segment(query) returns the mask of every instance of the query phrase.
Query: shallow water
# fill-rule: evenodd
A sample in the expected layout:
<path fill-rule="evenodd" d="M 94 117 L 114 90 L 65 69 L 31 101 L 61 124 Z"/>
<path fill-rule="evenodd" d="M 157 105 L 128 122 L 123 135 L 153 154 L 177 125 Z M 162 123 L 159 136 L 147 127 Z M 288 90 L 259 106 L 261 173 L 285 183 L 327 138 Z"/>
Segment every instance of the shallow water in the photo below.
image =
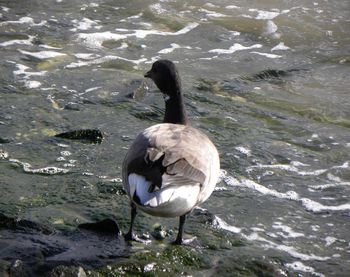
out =
<path fill-rule="evenodd" d="M 189 217 L 186 227 L 186 238 L 193 240 L 188 247 L 180 248 L 168 246 L 174 234 L 160 242 L 151 237 L 151 243 L 147 245 L 135 243 L 132 247 L 126 246 L 129 257 L 114 260 L 115 272 L 145 272 L 202 275 L 258 275 L 262 272 L 268 276 L 346 276 L 350 270 L 350 164 L 350 99 L 349 95 L 350 33 L 350 6 L 346 1 L 181 1 L 48 1 L 4 1 L 0 2 L 0 104 L 0 212 L 10 217 L 18 217 L 48 225 L 59 230 L 69 230 L 81 223 L 114 218 L 122 230 L 127 230 L 129 218 L 128 201 L 121 188 L 121 164 L 128 147 L 139 131 L 161 120 L 164 109 L 163 100 L 151 82 L 143 83 L 143 74 L 156 59 L 165 58 L 175 61 L 180 71 L 187 107 L 192 125 L 206 132 L 216 144 L 221 156 L 222 178 L 211 198 Z M 106 137 L 100 145 L 53 138 L 55 134 L 78 129 L 100 129 Z M 176 234 L 177 220 L 155 218 L 141 213 L 137 218 L 136 229 L 139 234 L 152 232 L 154 223 L 158 223 Z M 141 95 L 145 89 L 146 84 L 151 92 Z"/>

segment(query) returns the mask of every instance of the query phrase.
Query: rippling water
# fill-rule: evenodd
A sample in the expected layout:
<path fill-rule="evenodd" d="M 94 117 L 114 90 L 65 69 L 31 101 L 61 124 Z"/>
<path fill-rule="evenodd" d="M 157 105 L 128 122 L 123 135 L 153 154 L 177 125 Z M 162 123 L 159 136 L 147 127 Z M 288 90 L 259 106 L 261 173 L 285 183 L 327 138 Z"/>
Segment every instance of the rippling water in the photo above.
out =
<path fill-rule="evenodd" d="M 253 276 L 265 271 L 264 276 L 346 276 L 350 270 L 350 135 L 349 65 L 350 61 L 350 9 L 348 1 L 122 1 L 41 0 L 15 1 L 1 0 L 0 5 L 0 104 L 0 212 L 8 216 L 24 218 L 63 230 L 73 228 L 80 223 L 114 217 L 122 230 L 126 230 L 129 219 L 128 200 L 122 192 L 121 164 L 127 148 L 140 130 L 162 120 L 164 104 L 154 85 L 143 83 L 143 74 L 156 59 L 165 58 L 175 61 L 181 74 L 186 103 L 192 125 L 205 131 L 212 139 L 220 152 L 222 168 L 221 180 L 211 198 L 192 214 L 186 226 L 186 238 L 195 240 L 187 248 L 186 261 L 178 249 L 167 245 L 174 235 L 160 242 L 153 239 L 150 245 L 134 244 L 125 263 L 143 261 L 137 270 L 158 273 L 164 270 L 173 274 Z M 107 138 L 99 145 L 53 139 L 54 134 L 82 128 L 101 129 Z M 169 230 L 176 230 L 177 220 L 154 218 L 140 213 L 136 228 L 138 233 L 151 233 L 154 223 L 160 223 Z M 134 97 L 147 86 L 151 92 L 141 97 Z M 177 257 L 162 264 L 158 257 Z M 117 266 L 125 262 L 125 258 L 114 262 Z M 7 248 L 6 238 L 0 241 Z"/>

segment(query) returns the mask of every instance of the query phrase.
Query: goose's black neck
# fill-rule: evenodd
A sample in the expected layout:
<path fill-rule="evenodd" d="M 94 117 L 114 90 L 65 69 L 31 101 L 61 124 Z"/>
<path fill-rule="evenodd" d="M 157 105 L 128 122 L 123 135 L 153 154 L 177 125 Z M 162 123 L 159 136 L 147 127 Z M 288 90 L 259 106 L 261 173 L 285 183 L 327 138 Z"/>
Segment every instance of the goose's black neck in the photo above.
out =
<path fill-rule="evenodd" d="M 188 120 L 187 116 L 183 99 L 183 96 L 181 92 L 181 89 L 176 89 L 176 91 L 172 92 L 163 92 L 165 101 L 165 114 L 163 122 L 165 123 L 169 123 L 186 125 L 188 124 Z"/>

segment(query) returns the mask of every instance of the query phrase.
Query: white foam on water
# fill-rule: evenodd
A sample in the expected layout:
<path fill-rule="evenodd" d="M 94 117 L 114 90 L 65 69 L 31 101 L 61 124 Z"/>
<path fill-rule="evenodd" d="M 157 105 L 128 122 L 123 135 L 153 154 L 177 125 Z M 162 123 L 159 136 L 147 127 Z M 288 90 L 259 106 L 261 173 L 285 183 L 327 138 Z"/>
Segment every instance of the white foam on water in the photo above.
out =
<path fill-rule="evenodd" d="M 145 58 L 143 58 L 136 60 L 127 59 L 119 56 L 109 55 L 106 56 L 92 60 L 75 62 L 69 64 L 64 67 L 69 68 L 77 68 L 85 66 L 94 65 L 104 63 L 109 61 L 118 60 L 122 60 L 130 62 L 137 65 L 143 62 L 147 61 L 147 59 Z"/>
<path fill-rule="evenodd" d="M 228 49 L 213 49 L 208 51 L 209 53 L 226 54 L 232 54 L 237 51 L 247 50 L 248 49 L 260 48 L 263 46 L 260 44 L 255 44 L 251 46 L 244 46 L 238 43 L 236 43 L 233 45 Z"/>
<path fill-rule="evenodd" d="M 267 57 L 268 58 L 277 59 L 275 58 L 280 58 L 283 56 L 279 55 L 267 53 L 265 53 L 253 51 L 249 53 L 251 53 L 256 54 Z"/>
<path fill-rule="evenodd" d="M 151 10 L 156 13 L 159 14 L 163 14 L 167 12 L 167 10 L 162 7 L 161 4 L 157 3 L 158 4 L 153 4 L 149 6 L 150 10 Z"/>
<path fill-rule="evenodd" d="M 215 214 L 213 221 L 213 226 L 219 229 L 222 229 L 236 234 L 241 233 L 241 228 L 236 227 L 228 224 L 223 220 L 217 216 Z"/>
<path fill-rule="evenodd" d="M 19 161 L 20 160 L 14 159 L 9 159 L 10 162 L 17 164 L 23 167 L 24 172 L 28 173 L 37 174 L 53 175 L 58 174 L 64 174 L 69 172 L 69 170 L 52 166 L 50 167 L 45 167 L 36 169 L 32 169 L 32 165 L 28 163 Z"/>
<path fill-rule="evenodd" d="M 20 64 L 16 64 L 16 67 L 19 69 L 14 71 L 13 72 L 14 75 L 23 76 L 24 79 L 28 79 L 31 76 L 43 76 L 47 73 L 46 71 L 34 72 L 28 72 L 27 70 L 32 68 L 28 68 L 30 67 Z"/>
<path fill-rule="evenodd" d="M 42 85 L 41 82 L 33 80 L 31 81 L 25 81 L 24 83 L 25 87 L 30 88 L 28 89 L 33 89 L 38 88 Z"/>
<path fill-rule="evenodd" d="M 117 41 L 119 40 L 126 39 L 128 36 L 124 34 L 118 34 L 108 31 L 104 32 L 94 33 L 79 33 L 78 35 L 78 39 L 84 43 L 89 47 L 94 48 L 98 48 L 102 47 L 102 43 L 105 41 L 109 40 L 113 40 Z"/>
<path fill-rule="evenodd" d="M 103 87 L 99 86 L 97 87 L 92 87 L 85 90 L 86 93 L 96 90 L 100 89 L 101 88 Z"/>
<path fill-rule="evenodd" d="M 7 12 L 9 12 L 10 8 L 3 6 L 1 6 L 2 11 Z"/>
<path fill-rule="evenodd" d="M 95 21 L 85 17 L 80 21 L 76 19 L 72 20 L 72 24 L 73 23 L 75 27 L 70 29 L 70 31 L 76 32 L 77 30 L 81 30 L 85 31 L 93 28 L 97 29 L 101 29 L 99 28 L 103 27 L 99 25 L 98 22 Z"/>
<path fill-rule="evenodd" d="M 287 263 L 285 266 L 292 269 L 293 270 L 307 273 L 311 273 L 311 275 L 321 277 L 325 277 L 325 275 L 317 272 L 315 272 L 314 268 L 309 266 L 304 265 L 303 263 L 299 261 L 296 261 L 292 263 Z"/>
<path fill-rule="evenodd" d="M 224 8 L 229 9 L 239 9 L 241 8 L 235 5 L 229 5 Z"/>
<path fill-rule="evenodd" d="M 13 24 L 27 24 L 31 26 L 42 26 L 46 24 L 48 22 L 45 20 L 43 20 L 39 23 L 35 23 L 33 18 L 26 16 L 27 17 L 23 17 L 18 20 L 12 21 L 5 21 L 0 23 L 0 26 L 4 25 Z"/>
<path fill-rule="evenodd" d="M 175 43 L 171 43 L 170 45 L 171 47 L 163 49 L 157 52 L 160 54 L 167 54 L 172 52 L 176 49 L 181 49 L 179 48 L 186 49 L 192 49 L 192 47 L 188 46 L 181 46 Z"/>
<path fill-rule="evenodd" d="M 300 197 L 295 191 L 279 192 L 273 189 L 270 189 L 251 180 L 243 178 L 239 180 L 231 176 L 227 176 L 223 178 L 223 179 L 226 184 L 230 186 L 234 186 L 248 188 L 258 192 L 265 195 L 269 195 L 277 198 L 290 200 L 300 202 L 305 209 L 311 212 L 317 212 L 315 213 L 326 211 L 337 211 L 350 210 L 350 203 L 338 205 L 339 206 L 328 206 L 307 198 Z"/>
<path fill-rule="evenodd" d="M 125 39 L 129 37 L 145 38 L 146 36 L 151 35 L 171 36 L 175 36 L 185 34 L 196 28 L 199 24 L 194 22 L 189 24 L 183 28 L 175 32 L 168 32 L 153 30 L 141 30 L 137 29 L 131 30 L 117 28 L 116 31 L 122 33 L 113 33 L 109 31 L 108 32 L 92 33 L 80 33 L 77 35 L 79 40 L 86 44 L 88 46 L 92 48 L 101 48 L 104 41 L 110 40 L 114 40 L 116 41 Z M 130 31 L 132 33 L 126 33 Z"/>
<path fill-rule="evenodd" d="M 175 43 L 171 43 L 170 46 L 171 46 L 170 48 L 166 48 L 159 51 L 158 52 L 158 53 L 163 54 L 167 54 L 172 52 L 176 49 L 181 48 L 180 45 L 179 45 Z"/>
<path fill-rule="evenodd" d="M 285 225 L 281 222 L 274 222 L 272 226 L 275 229 L 279 229 L 283 231 L 278 233 L 278 234 L 283 237 L 286 238 L 293 238 L 302 237 L 306 236 L 302 233 L 293 231 L 291 227 Z"/>
<path fill-rule="evenodd" d="M 262 165 L 250 166 L 247 170 L 248 172 L 256 168 L 261 169 L 275 169 L 287 171 L 296 173 L 301 176 L 318 176 L 328 171 L 328 169 L 322 169 L 306 171 L 300 170 L 299 171 L 298 166 L 309 166 L 304 164 L 294 161 L 289 164 L 280 164 L 266 165 Z"/>
<path fill-rule="evenodd" d="M 251 156 L 251 150 L 242 146 L 238 146 L 236 147 L 235 148 L 235 149 L 243 154 L 245 154 L 247 156 Z"/>
<path fill-rule="evenodd" d="M 199 24 L 195 22 L 191 23 L 190 23 L 186 26 L 178 31 L 174 32 L 167 32 L 152 30 L 134 30 L 133 29 L 134 33 L 129 35 L 130 36 L 135 36 L 138 38 L 144 38 L 149 35 L 153 35 L 170 36 L 175 36 L 185 34 L 189 32 L 198 26 L 199 26 Z"/>
<path fill-rule="evenodd" d="M 213 11 L 208 10 L 203 8 L 200 8 L 199 11 L 205 13 L 207 17 L 215 17 L 213 18 L 227 17 L 227 15 Z"/>
<path fill-rule="evenodd" d="M 256 12 L 258 13 L 255 19 L 264 20 L 270 20 L 276 17 L 282 13 L 275 11 L 267 11 L 255 9 L 249 9 L 250 12 Z"/>
<path fill-rule="evenodd" d="M 57 50 L 61 50 L 62 48 L 50 46 L 45 44 L 40 44 L 39 47 L 47 49 Z"/>
<path fill-rule="evenodd" d="M 78 53 L 73 55 L 75 56 L 75 57 L 79 59 L 88 60 L 92 60 L 100 57 L 100 55 L 91 53 Z"/>
<path fill-rule="evenodd" d="M 242 234 L 241 234 L 244 238 L 250 241 L 258 241 L 262 243 L 263 243 L 262 246 L 268 249 L 273 249 L 284 252 L 288 253 L 292 257 L 300 259 L 304 261 L 314 260 L 321 261 L 325 261 L 330 259 L 330 257 L 324 257 L 313 254 L 305 254 L 300 252 L 295 248 L 291 246 L 284 245 L 280 243 L 276 243 L 260 236 L 257 232 L 254 232 L 248 235 Z"/>
<path fill-rule="evenodd" d="M 291 48 L 287 46 L 283 43 L 285 42 L 280 42 L 280 43 L 272 48 L 271 51 L 283 51 L 288 50 Z"/>
<path fill-rule="evenodd" d="M 265 28 L 265 32 L 263 33 L 270 35 L 276 33 L 278 29 L 278 27 L 272 20 L 268 20 Z"/>
<path fill-rule="evenodd" d="M 120 20 L 120 22 L 132 21 L 132 20 L 136 19 L 141 18 L 142 14 L 143 15 L 142 11 L 141 13 L 131 16 L 128 17 L 124 19 Z"/>
<path fill-rule="evenodd" d="M 23 54 L 25 55 L 34 57 L 40 59 L 47 59 L 54 58 L 60 56 L 65 56 L 66 54 L 54 51 L 47 51 L 31 52 L 19 49 L 18 51 Z"/>
<path fill-rule="evenodd" d="M 325 239 L 326 243 L 325 246 L 329 247 L 331 245 L 338 240 L 337 239 L 337 238 L 329 236 L 328 235 Z"/>
<path fill-rule="evenodd" d="M 29 36 L 29 38 L 27 39 L 22 39 L 24 40 L 19 39 L 13 40 L 5 41 L 1 43 L 0 44 L 1 47 L 4 47 L 13 45 L 17 44 L 24 45 L 32 45 L 33 43 L 34 36 Z"/>

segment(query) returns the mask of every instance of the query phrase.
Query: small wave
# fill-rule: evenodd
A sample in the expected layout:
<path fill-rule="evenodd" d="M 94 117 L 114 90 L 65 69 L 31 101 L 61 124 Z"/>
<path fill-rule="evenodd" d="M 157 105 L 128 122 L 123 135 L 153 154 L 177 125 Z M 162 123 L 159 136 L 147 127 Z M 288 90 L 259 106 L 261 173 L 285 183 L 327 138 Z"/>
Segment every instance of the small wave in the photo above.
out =
<path fill-rule="evenodd" d="M 287 46 L 283 43 L 285 42 L 280 42 L 280 43 L 272 48 L 271 51 L 281 51 L 288 50 L 291 48 Z"/>
<path fill-rule="evenodd" d="M 304 261 L 314 260 L 321 261 L 325 261 L 330 259 L 330 257 L 324 257 L 313 254 L 306 254 L 299 252 L 296 248 L 278 243 L 278 244 L 274 242 L 262 237 L 256 232 L 250 233 L 252 234 L 247 235 L 242 232 L 241 228 L 230 225 L 215 215 L 213 223 L 214 227 L 228 231 L 236 234 L 240 233 L 243 238 L 249 241 L 257 241 L 262 243 L 262 246 L 268 249 L 274 249 L 280 251 L 286 252 L 292 257 L 300 259 Z"/>
<path fill-rule="evenodd" d="M 283 56 L 279 55 L 267 53 L 265 53 L 253 51 L 249 53 L 251 53 L 256 54 L 267 57 L 268 58 L 277 59 L 275 58 L 280 58 Z"/>
<path fill-rule="evenodd" d="M 327 211 L 337 211 L 350 210 L 350 203 L 336 206 L 328 206 L 307 198 L 300 197 L 295 191 L 288 191 L 284 193 L 276 191 L 277 190 L 270 189 L 251 180 L 243 178 L 239 180 L 231 176 L 227 176 L 222 178 L 227 185 L 233 186 L 237 186 L 251 189 L 265 195 L 269 195 L 277 198 L 290 200 L 300 202 L 305 209 L 311 212 L 315 212 L 315 213 Z"/>
<path fill-rule="evenodd" d="M 80 21 L 76 19 L 72 20 L 72 24 L 73 23 L 75 27 L 70 29 L 70 31 L 77 32 L 75 31 L 80 30 L 85 31 L 93 28 L 95 29 L 99 29 L 103 27 L 97 23 L 98 22 L 92 20 L 88 18 L 84 18 Z"/>
<path fill-rule="evenodd" d="M 0 44 L 1 47 L 5 47 L 17 44 L 24 45 L 33 45 L 34 36 L 28 36 L 28 39 L 17 39 L 13 40 L 5 41 L 1 43 Z"/>
<path fill-rule="evenodd" d="M 311 273 L 313 276 L 324 277 L 326 276 L 320 273 L 315 272 L 314 268 L 309 266 L 304 265 L 302 262 L 298 261 L 295 262 L 291 263 L 287 263 L 286 266 L 287 267 L 292 269 L 293 270 L 307 273 Z"/>
<path fill-rule="evenodd" d="M 121 60 L 125 61 L 130 62 L 137 65 L 143 62 L 147 61 L 147 59 L 145 58 L 143 58 L 136 60 L 129 59 L 118 56 L 111 55 L 107 55 L 107 56 L 99 58 L 93 60 L 74 62 L 69 64 L 64 67 L 69 68 L 77 68 L 85 66 L 100 64 L 110 61 L 117 60 Z"/>
<path fill-rule="evenodd" d="M 185 34 L 197 27 L 199 24 L 194 22 L 189 24 L 183 28 L 175 32 L 167 32 L 154 30 L 150 30 L 130 29 L 132 30 L 124 29 L 117 29 L 115 30 L 122 33 L 103 32 L 101 33 L 78 33 L 78 39 L 87 45 L 92 48 L 101 48 L 104 41 L 109 40 L 113 40 L 117 41 L 131 37 L 144 38 L 149 35 L 173 36 Z M 132 33 L 125 33 L 130 32 Z"/>
<path fill-rule="evenodd" d="M 60 56 L 65 56 L 66 54 L 54 51 L 47 51 L 31 52 L 19 49 L 18 50 L 19 52 L 25 55 L 34 57 L 41 60 L 46 59 L 54 58 Z"/>
<path fill-rule="evenodd" d="M 260 48 L 263 46 L 260 44 L 255 44 L 251 46 L 244 46 L 238 43 L 236 43 L 228 49 L 213 49 L 208 51 L 209 53 L 226 54 L 232 54 L 237 51 L 247 50 L 248 49 Z"/>
<path fill-rule="evenodd" d="M 13 24 L 27 24 L 31 26 L 42 26 L 46 24 L 48 22 L 45 20 L 43 20 L 39 23 L 35 23 L 33 18 L 29 17 L 23 17 L 18 20 L 14 21 L 5 21 L 0 23 L 0 26 L 4 25 Z"/>

